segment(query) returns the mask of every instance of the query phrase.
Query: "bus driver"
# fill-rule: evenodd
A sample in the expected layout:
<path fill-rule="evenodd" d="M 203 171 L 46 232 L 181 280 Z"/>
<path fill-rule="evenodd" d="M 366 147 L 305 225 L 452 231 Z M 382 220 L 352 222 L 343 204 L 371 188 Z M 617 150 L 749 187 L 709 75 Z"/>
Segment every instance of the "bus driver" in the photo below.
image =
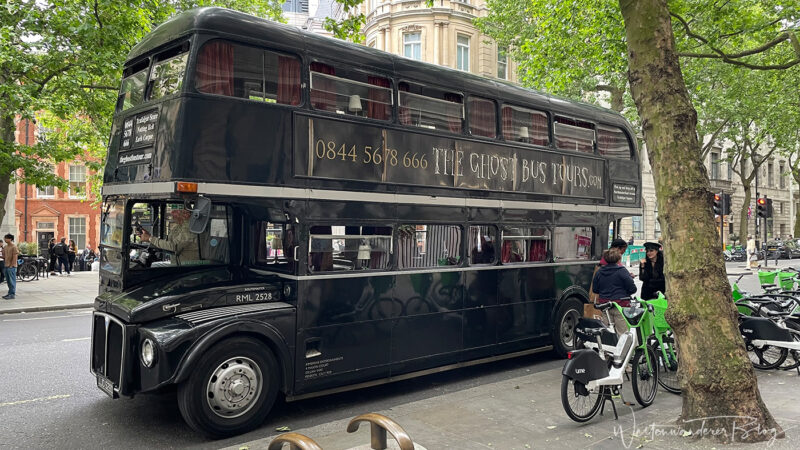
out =
<path fill-rule="evenodd" d="M 155 247 L 175 253 L 176 265 L 182 265 L 192 261 L 196 261 L 200 259 L 199 245 L 197 235 L 193 234 L 189 229 L 189 219 L 191 215 L 190 211 L 183 209 L 173 209 L 171 212 L 173 225 L 169 231 L 168 238 L 164 239 L 152 236 L 147 230 L 142 229 L 141 234 L 141 241 L 150 243 Z"/>

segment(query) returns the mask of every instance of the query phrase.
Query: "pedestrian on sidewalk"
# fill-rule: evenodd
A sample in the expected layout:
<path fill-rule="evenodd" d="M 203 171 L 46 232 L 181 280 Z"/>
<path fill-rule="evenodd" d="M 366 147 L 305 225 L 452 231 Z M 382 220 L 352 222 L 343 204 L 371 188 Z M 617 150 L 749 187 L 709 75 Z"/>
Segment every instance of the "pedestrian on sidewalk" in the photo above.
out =
<path fill-rule="evenodd" d="M 746 251 L 748 256 L 749 268 L 753 268 L 757 267 L 758 259 L 757 251 L 756 246 L 756 242 L 752 235 L 748 235 L 746 247 Z"/>
<path fill-rule="evenodd" d="M 630 296 L 636 293 L 637 289 L 633 281 L 633 278 L 627 268 L 618 264 L 621 258 L 620 251 L 616 248 L 610 248 L 604 252 L 603 259 L 608 263 L 601 267 L 596 273 L 592 281 L 592 290 L 598 297 L 596 303 L 601 304 L 610 302 L 614 302 L 623 307 L 630 307 Z M 616 308 L 611 308 L 609 312 L 614 324 L 616 332 L 620 335 L 627 331 L 628 327 L 625 320 Z"/>
<path fill-rule="evenodd" d="M 68 247 L 66 243 L 66 238 L 61 238 L 59 243 L 54 246 L 54 252 L 58 260 L 58 271 L 59 275 L 63 275 L 62 269 L 66 267 L 66 272 L 69 277 L 71 271 L 69 266 L 68 255 Z"/>
<path fill-rule="evenodd" d="M 646 258 L 640 264 L 640 269 L 639 278 L 643 283 L 641 291 L 641 298 L 645 300 L 649 300 L 657 298 L 659 292 L 665 293 L 664 259 L 660 244 L 653 242 L 645 242 L 644 246 L 646 250 Z"/>
<path fill-rule="evenodd" d="M 0 284 L 4 283 L 5 277 L 5 271 L 4 250 L 4 243 L 0 243 Z"/>
<path fill-rule="evenodd" d="M 68 253 L 67 253 L 70 271 L 74 270 L 75 266 L 75 262 L 77 255 L 77 248 L 76 244 L 74 240 L 69 240 Z"/>
<path fill-rule="evenodd" d="M 54 248 L 56 244 L 55 238 L 51 238 L 48 244 L 48 256 L 49 262 L 48 267 L 48 271 L 51 275 L 55 275 L 55 270 L 57 257 L 54 252 Z"/>
<path fill-rule="evenodd" d="M 19 252 L 14 242 L 14 235 L 9 233 L 4 236 L 5 245 L 3 253 L 5 262 L 5 276 L 8 287 L 8 294 L 2 297 L 3 298 L 9 300 L 15 298 L 16 288 L 17 267 L 18 263 Z"/>

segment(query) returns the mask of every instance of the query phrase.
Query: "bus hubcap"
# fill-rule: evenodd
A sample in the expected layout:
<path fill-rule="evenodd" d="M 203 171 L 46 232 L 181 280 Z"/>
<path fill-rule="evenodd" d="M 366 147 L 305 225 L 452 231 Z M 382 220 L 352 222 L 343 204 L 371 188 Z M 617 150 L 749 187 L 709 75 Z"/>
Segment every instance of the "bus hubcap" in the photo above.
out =
<path fill-rule="evenodd" d="M 574 331 L 579 317 L 577 311 L 570 309 L 564 316 L 561 322 L 561 332 L 562 342 L 564 346 L 568 347 L 572 346 L 574 338 Z"/>
<path fill-rule="evenodd" d="M 214 370 L 207 386 L 207 400 L 212 411 L 217 415 L 224 418 L 233 418 L 243 415 L 253 407 L 261 391 L 263 382 L 261 370 L 253 360 L 245 357 L 234 357 L 225 361 Z"/>

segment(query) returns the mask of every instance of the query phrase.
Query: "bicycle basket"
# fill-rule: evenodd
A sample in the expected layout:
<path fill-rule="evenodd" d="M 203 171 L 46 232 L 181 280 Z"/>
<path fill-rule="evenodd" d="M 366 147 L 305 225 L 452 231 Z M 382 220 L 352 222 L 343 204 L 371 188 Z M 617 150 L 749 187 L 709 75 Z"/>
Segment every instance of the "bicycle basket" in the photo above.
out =
<path fill-rule="evenodd" d="M 652 305 L 654 310 L 653 316 L 654 318 L 654 326 L 657 330 L 662 331 L 671 329 L 665 318 L 665 313 L 667 309 L 668 305 L 667 299 L 660 296 L 658 298 L 647 302 Z"/>
<path fill-rule="evenodd" d="M 762 286 L 766 284 L 774 284 L 776 276 L 779 273 L 776 271 L 759 271 L 758 274 L 759 281 Z"/>
<path fill-rule="evenodd" d="M 777 274 L 779 287 L 783 290 L 793 290 L 794 286 L 796 273 L 794 272 L 786 272 L 782 271 Z"/>

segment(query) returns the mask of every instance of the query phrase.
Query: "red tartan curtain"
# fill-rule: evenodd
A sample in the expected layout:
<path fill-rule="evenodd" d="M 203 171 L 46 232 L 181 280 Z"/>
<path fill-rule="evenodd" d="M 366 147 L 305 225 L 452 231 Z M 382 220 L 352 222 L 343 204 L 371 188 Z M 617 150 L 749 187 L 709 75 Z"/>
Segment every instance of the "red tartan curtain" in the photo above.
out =
<path fill-rule="evenodd" d="M 196 88 L 201 92 L 220 95 L 233 96 L 234 90 L 234 49 L 232 44 L 220 41 L 214 41 L 205 45 L 198 56 L 196 68 Z"/>
<path fill-rule="evenodd" d="M 496 137 L 496 112 L 494 102 L 489 100 L 476 97 L 470 97 L 469 104 L 470 131 L 474 135 L 492 138 Z"/>
<path fill-rule="evenodd" d="M 391 113 L 391 91 L 381 89 L 377 89 L 369 88 L 368 117 L 381 120 L 388 120 Z M 368 76 L 368 83 L 377 86 L 384 88 L 390 88 L 390 80 L 382 77 L 374 76 Z"/>
<path fill-rule="evenodd" d="M 400 101 L 398 112 L 399 120 L 401 124 L 406 125 L 411 125 L 411 116 L 409 108 L 405 106 L 403 101 Z M 398 86 L 398 90 L 402 92 L 409 92 L 410 89 L 408 83 L 400 83 Z"/>
<path fill-rule="evenodd" d="M 546 115 L 538 114 L 531 114 L 532 123 L 530 133 L 530 142 L 534 144 L 545 146 L 549 144 L 548 127 L 547 119 Z"/>
<path fill-rule="evenodd" d="M 300 104 L 301 99 L 300 88 L 300 72 L 301 68 L 299 60 L 293 57 L 279 56 L 278 58 L 279 70 L 277 102 L 281 104 L 285 104 L 296 105 Z"/>
<path fill-rule="evenodd" d="M 502 263 L 506 263 L 510 262 L 512 242 L 510 241 L 504 241 L 502 247 L 501 258 Z"/>
<path fill-rule="evenodd" d="M 463 120 L 461 116 L 461 107 L 448 107 L 447 117 L 449 130 L 454 133 L 461 133 Z M 444 99 L 450 102 L 461 104 L 462 103 L 462 99 L 461 95 L 452 93 L 445 93 Z"/>
<path fill-rule="evenodd" d="M 504 140 L 511 141 L 515 140 L 515 136 L 513 124 L 513 109 L 507 106 L 502 108 L 502 135 Z"/>
<path fill-rule="evenodd" d="M 535 240 L 531 241 L 531 245 L 529 255 L 529 261 L 545 261 L 547 253 L 547 240 Z"/>
<path fill-rule="evenodd" d="M 334 81 L 323 77 L 317 77 L 313 82 L 311 91 L 311 99 L 312 105 L 315 109 L 324 110 L 331 110 L 335 109 L 336 101 L 336 97 Z M 313 62 L 310 66 L 310 71 L 330 75 L 335 75 L 335 69 L 331 66 L 318 62 Z"/>

